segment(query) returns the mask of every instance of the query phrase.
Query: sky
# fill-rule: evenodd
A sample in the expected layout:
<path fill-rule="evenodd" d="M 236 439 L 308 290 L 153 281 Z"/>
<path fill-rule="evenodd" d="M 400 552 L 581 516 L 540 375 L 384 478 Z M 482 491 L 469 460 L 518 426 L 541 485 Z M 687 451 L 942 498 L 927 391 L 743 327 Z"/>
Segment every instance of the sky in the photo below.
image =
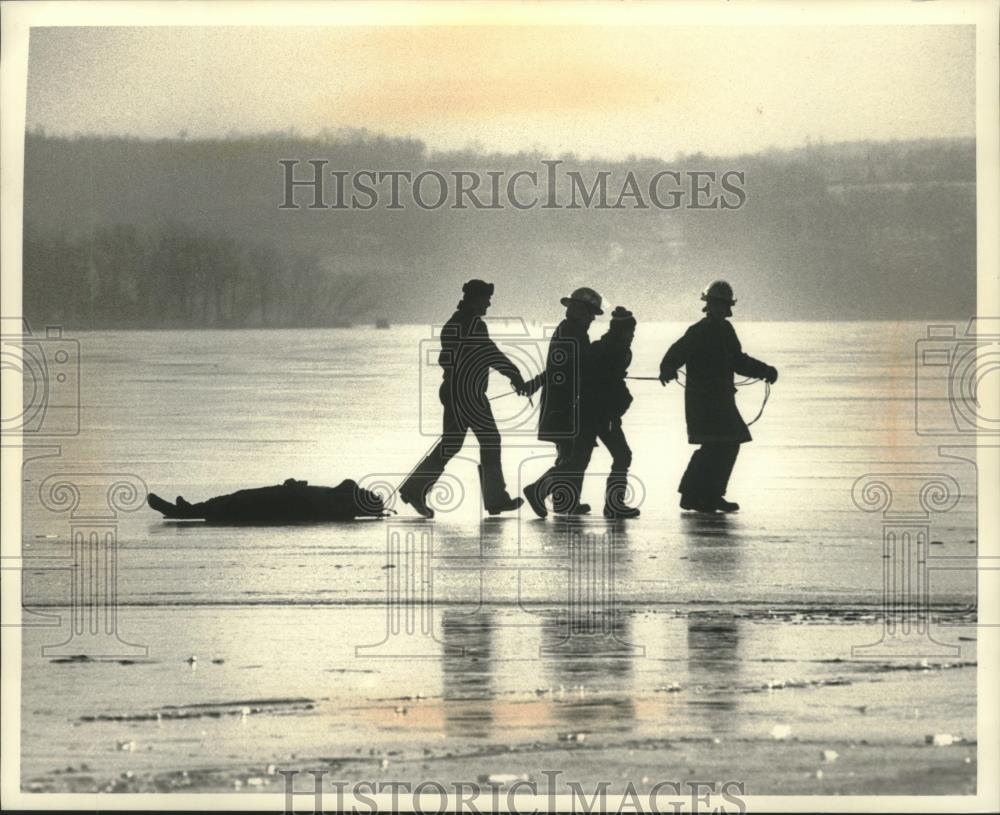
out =
<path fill-rule="evenodd" d="M 294 130 L 308 136 L 324 129 L 353 128 L 422 139 L 432 150 L 477 148 L 508 153 L 526 150 L 616 159 L 638 154 L 668 159 L 680 153 L 733 154 L 819 142 L 975 136 L 974 29 L 968 26 L 686 27 L 486 27 L 442 26 L 434 27 L 205 27 L 33 28 L 30 39 L 27 126 L 53 134 L 96 133 L 158 138 L 186 134 L 189 138 Z"/>

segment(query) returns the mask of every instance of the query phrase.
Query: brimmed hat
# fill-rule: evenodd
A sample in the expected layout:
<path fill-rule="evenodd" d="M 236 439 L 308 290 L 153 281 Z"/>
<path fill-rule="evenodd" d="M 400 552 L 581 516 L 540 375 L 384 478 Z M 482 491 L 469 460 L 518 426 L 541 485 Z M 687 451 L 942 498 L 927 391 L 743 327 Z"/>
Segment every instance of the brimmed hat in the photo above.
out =
<path fill-rule="evenodd" d="M 611 320 L 614 321 L 634 320 L 634 313 L 622 306 L 616 306 L 611 315 Z"/>
<path fill-rule="evenodd" d="M 582 287 L 577 289 L 568 297 L 561 298 L 561 304 L 567 306 L 573 301 L 579 302 L 584 304 L 591 308 L 596 315 L 603 315 L 603 310 L 601 309 L 602 299 L 600 295 L 592 289 L 587 287 Z"/>
<path fill-rule="evenodd" d="M 715 280 L 701 293 L 701 300 L 706 301 L 710 299 L 722 300 L 731 306 L 736 304 L 737 300 L 735 299 L 732 287 L 726 280 Z"/>

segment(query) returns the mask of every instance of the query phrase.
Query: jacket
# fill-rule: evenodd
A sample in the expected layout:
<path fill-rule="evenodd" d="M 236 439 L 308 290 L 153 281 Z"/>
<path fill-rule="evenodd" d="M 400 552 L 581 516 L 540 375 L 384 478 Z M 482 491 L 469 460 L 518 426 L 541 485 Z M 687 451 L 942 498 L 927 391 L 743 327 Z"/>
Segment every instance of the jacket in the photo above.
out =
<path fill-rule="evenodd" d="M 587 368 L 588 376 L 584 384 L 583 413 L 598 426 L 606 426 L 609 422 L 621 418 L 629 408 L 633 400 L 625 380 L 632 357 L 629 341 L 609 330 L 598 340 L 590 345 L 590 360 Z"/>
<path fill-rule="evenodd" d="M 567 318 L 559 324 L 550 341 L 547 353 L 545 370 L 528 383 L 529 390 L 542 389 L 538 435 L 539 441 L 560 442 L 579 435 L 583 428 L 584 417 L 581 411 L 581 395 L 589 361 L 590 343 L 586 324 Z"/>
<path fill-rule="evenodd" d="M 719 443 L 740 443 L 752 441 L 752 437 L 736 405 L 735 398 L 734 374 L 764 379 L 772 369 L 767 364 L 744 353 L 735 329 L 727 320 L 707 317 L 687 328 L 687 332 L 668 349 L 660 365 L 661 375 L 674 375 L 682 367 L 686 367 L 685 398 L 685 412 L 689 444 Z"/>
<path fill-rule="evenodd" d="M 518 369 L 490 338 L 487 326 L 480 316 L 460 305 L 442 328 L 440 337 L 441 347 L 437 361 L 443 372 L 443 386 L 441 390 L 443 398 L 457 398 L 460 390 L 463 396 L 484 397 L 487 388 L 490 369 L 497 370 L 513 382 L 520 384 L 521 378 Z"/>

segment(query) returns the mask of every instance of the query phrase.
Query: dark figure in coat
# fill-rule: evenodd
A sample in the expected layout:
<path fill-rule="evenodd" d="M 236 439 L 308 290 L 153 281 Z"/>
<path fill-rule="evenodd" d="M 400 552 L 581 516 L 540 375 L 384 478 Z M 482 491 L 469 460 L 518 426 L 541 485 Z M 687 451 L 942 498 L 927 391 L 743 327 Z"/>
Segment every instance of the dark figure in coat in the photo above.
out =
<path fill-rule="evenodd" d="M 554 511 L 568 514 L 584 514 L 590 511 L 589 505 L 579 502 L 583 478 L 596 442 L 596 427 L 583 407 L 581 398 L 589 364 L 590 341 L 587 332 L 595 316 L 602 314 L 600 296 L 591 288 L 581 287 L 560 302 L 566 307 L 566 315 L 550 340 L 545 371 L 526 384 L 524 389 L 528 396 L 542 387 L 538 439 L 556 444 L 557 461 L 537 482 L 527 485 L 523 491 L 535 513 L 540 517 L 546 517 L 545 498 L 552 494 Z"/>
<path fill-rule="evenodd" d="M 598 340 L 591 344 L 590 361 L 587 368 L 589 376 L 585 382 L 584 412 L 590 415 L 597 430 L 597 439 L 602 442 L 612 457 L 611 470 L 606 484 L 604 516 L 610 519 L 639 517 L 639 509 L 626 505 L 627 475 L 632 459 L 632 452 L 625 437 L 622 425 L 622 418 L 634 400 L 624 380 L 632 359 L 631 347 L 637 323 L 631 311 L 620 306 L 613 310 L 609 330 Z"/>
<path fill-rule="evenodd" d="M 442 437 L 398 490 L 401 500 L 413 506 L 423 517 L 432 518 L 435 513 L 426 503 L 426 494 L 442 474 L 449 460 L 461 449 L 469 428 L 475 433 L 480 447 L 480 478 L 485 509 L 492 515 L 519 508 L 524 500 L 508 495 L 501 465 L 501 439 L 486 393 L 490 369 L 494 369 L 508 378 L 516 391 L 523 392 L 524 382 L 517 368 L 491 339 L 482 318 L 491 304 L 494 285 L 480 280 L 470 280 L 463 287 L 463 297 L 455 312 L 443 327 L 438 362 L 443 370 L 443 381 L 438 393 L 444 409 Z"/>
<path fill-rule="evenodd" d="M 724 281 L 715 281 L 702 294 L 706 317 L 689 328 L 682 337 L 669 348 L 660 365 L 660 380 L 663 385 L 677 377 L 677 370 L 686 366 L 685 410 L 689 443 L 702 445 L 692 456 L 679 486 L 681 508 L 704 512 L 737 512 L 739 505 L 724 499 L 730 476 L 742 443 L 752 441 L 749 430 L 737 408 L 735 398 L 734 374 L 763 379 L 769 383 L 775 382 L 779 374 L 776 369 L 744 353 L 734 328 L 726 318 L 732 316 L 731 308 L 736 302 L 730 285 Z"/>

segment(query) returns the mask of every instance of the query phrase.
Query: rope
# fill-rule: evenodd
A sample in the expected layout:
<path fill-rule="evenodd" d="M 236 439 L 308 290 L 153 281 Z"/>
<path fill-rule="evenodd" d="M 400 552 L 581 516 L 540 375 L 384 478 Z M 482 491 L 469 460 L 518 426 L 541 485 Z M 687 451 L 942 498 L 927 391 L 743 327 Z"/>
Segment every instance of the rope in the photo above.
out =
<path fill-rule="evenodd" d="M 425 458 L 426 458 L 440 442 L 434 441 L 417 463 L 400 483 L 395 486 L 385 499 L 387 501 L 393 496 L 397 494 L 400 488 L 416 471 Z M 511 391 L 492 397 L 488 397 L 489 401 L 506 397 L 518 392 L 512 389 Z M 533 399 L 529 395 L 528 400 L 533 407 Z"/>
<path fill-rule="evenodd" d="M 437 445 L 439 441 L 435 441 L 431 445 L 406 476 L 403 481 L 396 485 L 386 497 L 384 502 L 388 502 L 393 496 L 397 494 L 402 485 L 412 477 L 426 457 L 430 455 L 430 454 Z"/>
<path fill-rule="evenodd" d="M 518 392 L 516 390 L 512 390 L 493 397 L 488 397 L 488 401 L 493 401 L 499 399 L 504 398 L 513 394 L 515 394 Z"/>
<path fill-rule="evenodd" d="M 757 422 L 762 416 L 770 396 L 771 388 L 770 384 L 760 378 L 747 378 L 733 383 L 737 388 L 764 381 L 765 391 L 761 406 L 755 417 L 747 423 L 748 427 Z M 434 442 L 425 454 L 409 473 L 403 483 L 416 471 L 422 461 L 434 448 L 438 442 Z M 625 376 L 626 379 L 641 381 L 660 381 L 659 377 L 641 376 Z M 516 394 L 516 390 L 512 390 L 493 397 L 488 397 L 488 402 Z M 397 493 L 401 484 L 398 484 L 389 494 L 386 499 L 387 500 Z M 687 387 L 678 378 L 678 384 L 682 387 Z M 532 397 L 528 396 L 529 403 L 533 406 Z M 678 371 L 678 376 L 685 375 L 684 371 Z M 395 510 L 389 510 L 395 515 Z"/>
<path fill-rule="evenodd" d="M 747 377 L 733 383 L 735 387 L 743 387 L 754 384 L 759 382 L 763 382 L 765 386 L 765 393 L 759 410 L 753 419 L 746 423 L 748 427 L 757 422 L 763 414 L 765 408 L 770 396 L 771 388 L 770 384 L 764 380 L 759 378 Z M 637 376 L 626 376 L 625 379 L 644 381 L 660 381 L 659 377 Z M 686 385 L 681 381 L 680 376 L 686 377 L 685 371 L 677 371 L 677 384 L 686 389 Z"/>
<path fill-rule="evenodd" d="M 748 427 L 754 424 L 761 418 L 770 397 L 771 387 L 769 383 L 759 378 L 747 377 L 733 383 L 735 387 L 743 387 L 757 383 L 763 382 L 765 386 L 765 393 L 759 410 L 753 419 L 746 423 Z M 626 379 L 637 381 L 660 381 L 660 377 L 644 376 L 625 376 Z M 500 399 L 517 393 L 516 389 L 493 397 L 488 397 L 488 401 Z M 683 388 L 687 387 L 680 379 L 681 376 L 686 376 L 684 371 L 677 371 L 678 376 L 677 383 Z M 533 401 L 531 397 L 528 397 L 530 403 L 533 407 Z"/>
<path fill-rule="evenodd" d="M 488 397 L 488 401 L 492 401 L 506 397 L 517 393 L 517 391 L 512 389 L 511 391 L 492 397 Z M 533 407 L 533 399 L 531 396 L 527 396 L 530 405 Z"/>
<path fill-rule="evenodd" d="M 765 393 L 759 410 L 756 416 L 751 421 L 747 423 L 748 428 L 760 419 L 770 396 L 771 388 L 770 384 L 764 380 L 765 389 Z M 754 380 L 757 381 L 764 381 L 762 380 Z"/>

